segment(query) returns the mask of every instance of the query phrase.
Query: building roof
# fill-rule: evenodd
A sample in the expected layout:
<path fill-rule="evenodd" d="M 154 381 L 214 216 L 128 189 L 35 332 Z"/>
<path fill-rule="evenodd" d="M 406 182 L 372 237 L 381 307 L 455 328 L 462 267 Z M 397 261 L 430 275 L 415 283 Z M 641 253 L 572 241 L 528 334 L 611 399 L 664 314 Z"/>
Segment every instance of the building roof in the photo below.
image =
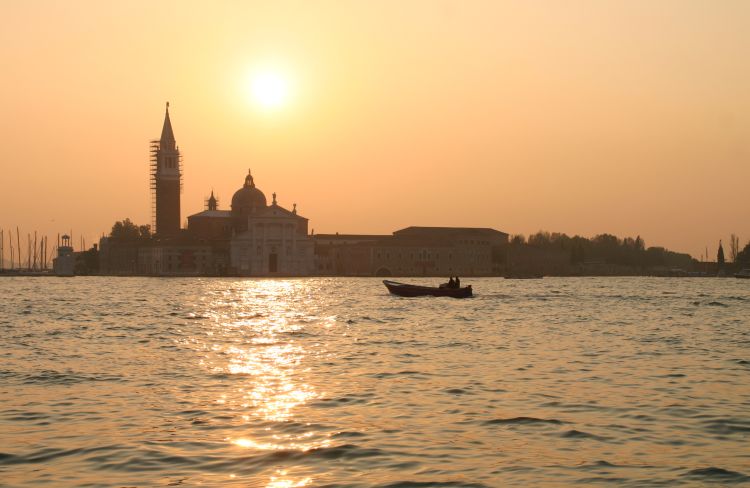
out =
<path fill-rule="evenodd" d="M 205 210 L 198 213 L 188 216 L 188 219 L 193 218 L 231 218 L 231 212 L 227 210 Z"/>
<path fill-rule="evenodd" d="M 337 234 L 316 234 L 312 236 L 314 239 L 321 240 L 328 240 L 333 241 L 340 240 L 351 241 L 349 240 L 367 241 L 389 239 L 393 237 L 390 235 L 370 235 L 348 234 Z"/>
<path fill-rule="evenodd" d="M 508 234 L 498 230 L 490 228 L 458 227 L 429 227 L 411 226 L 393 232 L 394 236 L 411 235 L 427 236 L 428 235 L 440 235 L 464 233 L 483 234 L 491 234 L 508 236 Z"/>
<path fill-rule="evenodd" d="M 249 170 L 243 186 L 233 196 L 231 202 L 231 208 L 236 212 L 242 212 L 242 210 L 260 209 L 266 207 L 267 201 L 265 196 L 262 191 L 255 186 L 254 180 Z"/>
<path fill-rule="evenodd" d="M 293 217 L 298 219 L 309 220 L 297 214 L 282 207 L 275 203 L 273 204 L 262 209 L 253 216 L 256 217 L 261 217 L 278 216 Z"/>
<path fill-rule="evenodd" d="M 444 239 L 426 238 L 395 238 L 391 237 L 390 239 L 379 241 L 372 244 L 378 247 L 405 247 L 434 248 L 453 248 L 457 247 L 455 243 L 449 240 Z"/>

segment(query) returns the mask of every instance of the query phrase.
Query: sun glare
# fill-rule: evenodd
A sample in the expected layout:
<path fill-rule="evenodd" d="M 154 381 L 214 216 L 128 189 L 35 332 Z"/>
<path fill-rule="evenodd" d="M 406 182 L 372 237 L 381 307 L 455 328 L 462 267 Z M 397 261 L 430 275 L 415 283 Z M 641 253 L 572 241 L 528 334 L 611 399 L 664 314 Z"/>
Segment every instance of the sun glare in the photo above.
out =
<path fill-rule="evenodd" d="M 290 90 L 288 79 L 277 72 L 271 71 L 264 71 L 252 75 L 250 79 L 250 93 L 252 101 L 263 109 L 277 109 L 283 107 L 288 101 Z"/>

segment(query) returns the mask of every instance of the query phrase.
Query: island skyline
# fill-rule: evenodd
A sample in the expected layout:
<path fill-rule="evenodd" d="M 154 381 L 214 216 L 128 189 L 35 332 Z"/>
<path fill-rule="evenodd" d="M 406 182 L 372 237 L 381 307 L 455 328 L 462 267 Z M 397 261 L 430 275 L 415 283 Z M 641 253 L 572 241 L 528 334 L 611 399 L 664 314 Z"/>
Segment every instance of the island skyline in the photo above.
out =
<path fill-rule="evenodd" d="M 76 7 L 43 3 L 5 5 L 0 58 L 9 69 L 0 98 L 5 114 L 1 149 L 7 204 L 0 208 L 0 225 L 53 236 L 71 229 L 92 244 L 117 220 L 129 218 L 140 224 L 151 223 L 148 190 L 148 141 L 157 136 L 164 101 L 171 100 L 186 168 L 182 215 L 192 214 L 212 189 L 225 205 L 236 187 L 236 175 L 251 167 L 287 206 L 296 202 L 316 232 L 384 233 L 412 225 L 490 227 L 525 236 L 544 229 L 589 237 L 602 233 L 643 237 L 647 243 L 682 252 L 714 259 L 719 240 L 738 234 L 741 249 L 750 236 L 746 221 L 750 98 L 744 88 L 750 80 L 750 45 L 743 27 L 749 7 L 737 1 L 713 9 L 694 2 L 587 4 L 586 14 L 551 3 L 530 6 L 517 2 L 487 3 L 458 10 L 449 3 L 361 4 L 318 9 L 295 4 L 208 7 L 189 3 L 106 5 L 84 2 Z M 272 112 L 247 100 L 252 71 L 270 66 L 287 76 L 291 95 L 285 106 Z"/>

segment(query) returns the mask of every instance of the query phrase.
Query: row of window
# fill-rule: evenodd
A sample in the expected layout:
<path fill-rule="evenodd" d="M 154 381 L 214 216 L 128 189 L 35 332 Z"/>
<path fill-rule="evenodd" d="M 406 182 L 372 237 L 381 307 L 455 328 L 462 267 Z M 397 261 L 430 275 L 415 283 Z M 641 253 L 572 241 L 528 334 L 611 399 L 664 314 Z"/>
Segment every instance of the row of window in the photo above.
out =
<path fill-rule="evenodd" d="M 466 255 L 480 259 L 483 257 L 489 259 L 491 254 L 483 253 L 479 253 L 475 251 L 469 251 Z M 418 252 L 417 255 L 417 259 L 426 260 L 432 259 L 432 254 L 427 252 Z M 384 256 L 386 260 L 390 259 L 390 253 L 385 253 L 377 252 L 375 256 L 379 259 Z M 393 256 L 397 259 L 402 259 L 402 255 L 403 254 L 399 253 Z M 436 260 L 440 259 L 440 253 L 435 253 L 435 258 Z M 414 253 L 409 253 L 409 259 L 414 259 Z M 452 260 L 452 253 L 448 253 L 448 260 Z M 340 257 L 340 253 L 336 253 L 336 257 Z"/>
<path fill-rule="evenodd" d="M 489 241 L 468 240 L 467 240 L 466 240 L 462 242 L 463 244 L 472 245 L 490 245 Z"/>
<path fill-rule="evenodd" d="M 427 270 L 423 267 L 402 267 L 398 266 L 393 269 L 396 274 L 407 273 L 418 274 Z M 454 272 L 453 268 L 451 267 L 441 269 L 439 266 L 432 268 L 431 266 L 429 269 L 430 272 L 441 273 L 441 272 L 451 274 Z M 317 266 L 318 270 L 324 270 L 329 271 L 333 269 L 332 263 L 328 262 L 318 262 Z"/>
<path fill-rule="evenodd" d="M 417 253 L 417 258 L 422 260 L 427 259 L 432 259 L 432 254 L 424 251 Z M 394 256 L 398 259 L 402 259 L 402 254 L 398 252 L 398 254 Z M 390 253 L 384 253 L 386 259 L 390 259 Z M 440 259 L 440 253 L 435 253 L 435 259 Z M 409 258 L 413 260 L 414 258 L 414 253 L 410 253 Z M 377 252 L 376 255 L 377 258 L 381 258 L 381 252 Z M 452 258 L 452 253 L 448 253 L 448 259 L 451 260 Z M 339 255 L 337 252 L 337 258 Z"/>
<path fill-rule="evenodd" d="M 246 247 L 240 247 L 240 255 L 244 257 L 248 255 L 250 248 Z M 258 245 L 256 248 L 256 255 L 260 256 L 263 255 L 263 246 Z M 293 249 L 290 245 L 286 247 L 286 255 L 291 257 Z M 272 247 L 270 253 L 273 254 L 277 254 L 277 251 L 275 247 Z M 305 253 L 303 248 L 300 248 L 298 254 L 303 254 Z"/>

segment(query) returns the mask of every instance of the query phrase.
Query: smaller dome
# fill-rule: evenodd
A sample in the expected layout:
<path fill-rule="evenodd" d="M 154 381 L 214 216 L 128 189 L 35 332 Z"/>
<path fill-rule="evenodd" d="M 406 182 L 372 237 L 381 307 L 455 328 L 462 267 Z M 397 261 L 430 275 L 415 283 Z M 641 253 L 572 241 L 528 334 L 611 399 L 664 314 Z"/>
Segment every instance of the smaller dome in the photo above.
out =
<path fill-rule="evenodd" d="M 236 192 L 232 197 L 231 206 L 232 211 L 244 213 L 255 208 L 264 208 L 267 204 L 266 198 L 262 191 L 255 187 L 254 181 L 252 175 L 248 172 L 243 187 Z"/>

